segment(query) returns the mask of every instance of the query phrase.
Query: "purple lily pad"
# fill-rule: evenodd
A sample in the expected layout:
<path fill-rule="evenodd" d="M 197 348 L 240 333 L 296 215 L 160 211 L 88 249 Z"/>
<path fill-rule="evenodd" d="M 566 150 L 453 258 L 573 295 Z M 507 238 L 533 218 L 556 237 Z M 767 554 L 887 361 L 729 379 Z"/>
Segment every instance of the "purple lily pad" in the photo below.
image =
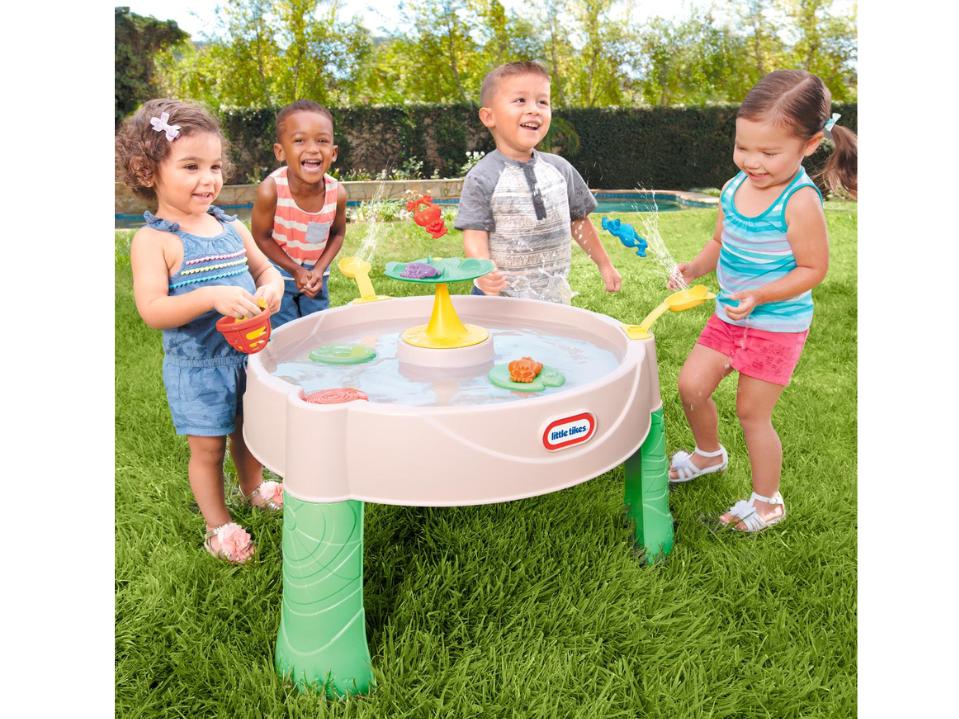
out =
<path fill-rule="evenodd" d="M 426 263 L 412 262 L 407 264 L 400 276 L 413 279 L 425 279 L 437 276 L 441 273 L 436 268 Z"/>

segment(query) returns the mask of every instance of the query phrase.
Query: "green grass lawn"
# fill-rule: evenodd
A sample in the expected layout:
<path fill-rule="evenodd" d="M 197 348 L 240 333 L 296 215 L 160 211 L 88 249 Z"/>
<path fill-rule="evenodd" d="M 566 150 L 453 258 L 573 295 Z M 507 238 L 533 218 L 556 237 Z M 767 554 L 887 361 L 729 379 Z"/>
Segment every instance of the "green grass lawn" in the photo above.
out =
<path fill-rule="evenodd" d="M 129 264 L 130 232 L 116 232 L 116 711 L 122 717 L 710 717 L 850 717 L 856 715 L 856 212 L 852 203 L 827 203 L 832 262 L 825 282 L 815 290 L 816 315 L 804 356 L 774 415 L 784 448 L 783 493 L 791 516 L 783 525 L 755 537 L 715 532 L 709 521 L 749 491 L 749 466 L 735 412 L 735 376 L 726 379 L 717 391 L 722 441 L 731 453 L 730 471 L 677 489 L 669 498 L 676 523 L 676 546 L 666 562 L 646 568 L 634 559 L 620 512 L 623 496 L 623 468 L 562 492 L 507 504 L 439 509 L 368 505 L 366 515 L 365 595 L 367 630 L 377 686 L 369 696 L 336 701 L 298 692 L 277 679 L 272 665 L 281 596 L 281 519 L 243 508 L 228 467 L 231 512 L 253 533 L 259 547 L 255 562 L 238 568 L 211 558 L 200 548 L 204 524 L 187 486 L 187 442 L 174 434 L 161 384 L 161 334 L 144 326 L 133 305 Z M 607 296 L 593 264 L 574 247 L 573 304 L 636 323 L 666 295 L 664 270 L 651 258 L 638 258 L 606 233 L 600 233 L 624 280 L 622 293 Z M 707 306 L 661 317 L 655 328 L 669 453 L 692 445 L 675 389 L 678 372 L 710 310 Z M 375 224 L 374 286 L 380 294 L 417 294 L 424 289 L 382 277 L 384 263 L 426 255 L 425 234 L 410 222 Z M 691 210 L 660 214 L 658 229 L 676 260 L 692 258 L 713 230 L 715 211 Z M 354 284 L 334 271 L 330 284 L 333 306 L 356 297 Z M 461 255 L 461 233 L 454 231 L 432 245 L 433 256 Z M 344 252 L 354 252 L 371 233 L 371 225 L 350 224 Z M 637 215 L 618 215 L 642 231 Z M 703 280 L 715 290 L 715 276 Z"/>

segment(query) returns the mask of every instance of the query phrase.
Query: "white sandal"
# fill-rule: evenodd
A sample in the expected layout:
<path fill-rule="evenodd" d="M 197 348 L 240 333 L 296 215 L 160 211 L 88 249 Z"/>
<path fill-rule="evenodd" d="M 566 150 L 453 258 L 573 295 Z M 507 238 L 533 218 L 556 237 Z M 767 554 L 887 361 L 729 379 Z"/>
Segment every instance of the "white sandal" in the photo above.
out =
<path fill-rule="evenodd" d="M 753 492 L 748 500 L 739 500 L 727 511 L 735 518 L 729 522 L 719 521 L 724 525 L 742 532 L 759 532 L 781 522 L 786 517 L 786 509 L 781 495 L 778 491 L 771 497 L 763 496 Z M 756 511 L 755 502 L 758 500 L 769 504 L 782 506 L 782 513 L 772 517 L 764 518 Z M 744 528 L 737 527 L 740 522 L 744 524 Z"/>
<path fill-rule="evenodd" d="M 693 454 L 698 454 L 703 457 L 710 458 L 722 456 L 721 464 L 700 468 L 691 461 L 692 454 L 682 451 L 676 452 L 672 458 L 670 468 L 676 471 L 678 476 L 669 478 L 669 484 L 679 484 L 688 482 L 699 476 L 725 470 L 728 464 L 728 455 L 726 450 L 721 444 L 719 450 L 708 452 L 695 447 Z"/>

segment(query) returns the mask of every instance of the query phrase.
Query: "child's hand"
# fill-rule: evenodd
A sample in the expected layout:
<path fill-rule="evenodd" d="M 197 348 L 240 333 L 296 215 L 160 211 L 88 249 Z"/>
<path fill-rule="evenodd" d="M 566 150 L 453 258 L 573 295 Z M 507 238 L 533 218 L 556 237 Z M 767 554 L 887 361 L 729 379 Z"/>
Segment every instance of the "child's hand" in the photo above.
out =
<path fill-rule="evenodd" d="M 611 264 L 599 270 L 604 282 L 605 288 L 607 292 L 617 292 L 621 289 L 622 279 L 620 273 Z"/>
<path fill-rule="evenodd" d="M 732 299 L 740 300 L 737 306 L 727 306 L 725 309 L 726 314 L 729 318 L 737 321 L 745 318 L 761 303 L 759 299 L 756 291 L 745 291 L 733 293 L 729 296 Z"/>
<path fill-rule="evenodd" d="M 667 282 L 667 289 L 678 290 L 683 288 L 683 283 L 689 285 L 697 276 L 692 269 L 691 263 L 681 263 L 676 266 L 673 274 L 669 278 Z"/>
<path fill-rule="evenodd" d="M 254 296 L 257 298 L 262 298 L 266 303 L 267 308 L 272 313 L 279 311 L 281 303 L 282 295 L 278 293 L 275 287 L 271 284 L 265 284 L 258 287 Z"/>
<path fill-rule="evenodd" d="M 499 295 L 506 287 L 506 280 L 504 275 L 498 271 L 494 271 L 475 279 L 476 286 L 487 295 Z"/>
<path fill-rule="evenodd" d="M 237 318 L 244 317 L 250 317 L 259 313 L 261 309 L 257 304 L 254 296 L 239 286 L 216 286 L 208 288 L 212 291 L 213 309 L 221 314 Z"/>
<path fill-rule="evenodd" d="M 299 267 L 293 271 L 293 278 L 294 278 L 297 290 L 302 292 L 308 285 L 312 277 L 312 272 L 301 267 Z"/>
<path fill-rule="evenodd" d="M 305 286 L 302 288 L 302 292 L 311 298 L 315 298 L 318 293 L 322 290 L 323 278 L 325 267 L 319 267 L 315 266 L 310 272 L 310 278 Z"/>

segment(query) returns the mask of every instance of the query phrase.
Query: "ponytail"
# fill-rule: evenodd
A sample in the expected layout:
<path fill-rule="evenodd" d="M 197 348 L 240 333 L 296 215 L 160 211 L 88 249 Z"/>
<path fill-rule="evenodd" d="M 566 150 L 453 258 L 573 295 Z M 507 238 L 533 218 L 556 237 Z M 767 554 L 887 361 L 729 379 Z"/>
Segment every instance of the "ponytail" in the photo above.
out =
<path fill-rule="evenodd" d="M 843 191 L 851 195 L 853 199 L 857 199 L 857 135 L 849 129 L 839 125 L 834 125 L 829 132 L 829 138 L 835 146 L 824 168 L 816 177 L 823 177 L 831 192 Z"/>

